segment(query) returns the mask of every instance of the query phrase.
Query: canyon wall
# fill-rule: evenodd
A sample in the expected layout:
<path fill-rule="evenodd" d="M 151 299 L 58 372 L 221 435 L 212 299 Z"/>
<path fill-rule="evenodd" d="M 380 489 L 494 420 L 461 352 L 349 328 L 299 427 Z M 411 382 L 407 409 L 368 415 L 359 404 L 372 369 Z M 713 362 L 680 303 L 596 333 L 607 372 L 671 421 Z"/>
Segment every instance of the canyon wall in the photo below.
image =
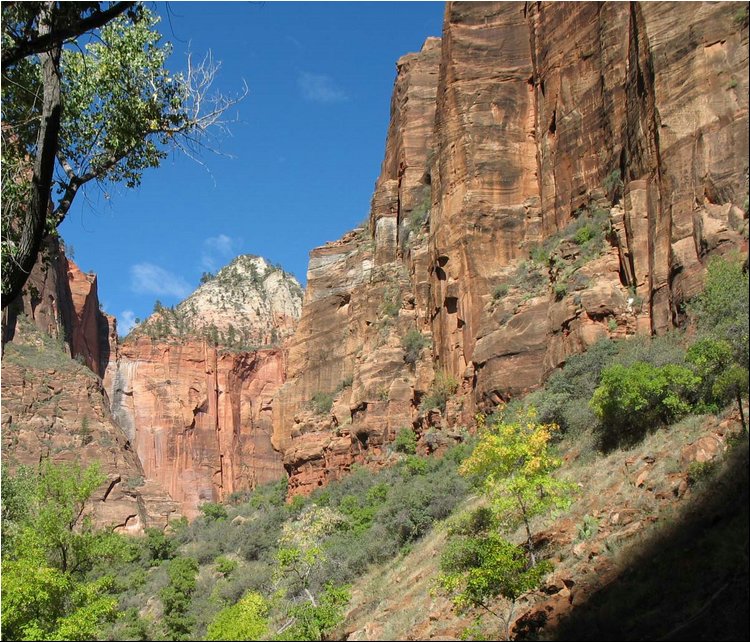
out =
<path fill-rule="evenodd" d="M 172 516 L 196 517 L 201 502 L 226 500 L 231 493 L 246 490 L 284 476 L 280 454 L 271 447 L 271 400 L 284 379 L 285 361 L 283 348 L 257 348 L 292 334 L 301 305 L 302 290 L 294 278 L 259 257 L 239 257 L 175 308 L 160 307 L 120 345 L 114 319 L 99 310 L 96 275 L 83 273 L 51 239 L 30 276 L 24 294 L 4 313 L 3 406 L 3 455 L 11 465 L 35 465 L 42 460 L 100 462 L 108 480 L 90 503 L 98 524 L 136 533 L 149 526 L 165 527 Z"/>
<path fill-rule="evenodd" d="M 205 339 L 153 340 L 147 336 L 125 341 L 111 376 L 110 394 L 113 414 L 130 441 L 143 467 L 146 479 L 156 482 L 179 504 L 181 514 L 191 519 L 198 515 L 200 503 L 224 501 L 233 492 L 252 489 L 258 484 L 276 480 L 283 476 L 280 456 L 271 446 L 271 399 L 284 379 L 284 357 L 281 349 L 237 353 L 224 351 Z"/>
<path fill-rule="evenodd" d="M 421 51 L 398 61 L 384 161 L 372 201 L 369 225 L 311 252 L 307 291 L 300 324 L 291 342 L 287 381 L 274 402 L 274 445 L 282 451 L 292 493 L 306 493 L 364 460 L 378 466 L 389 458 L 388 443 L 402 427 L 414 428 L 427 451 L 453 441 L 475 413 L 538 386 L 553 369 L 602 338 L 664 332 L 684 321 L 684 302 L 699 291 L 708 257 L 747 248 L 748 143 L 748 33 L 746 16 L 737 3 L 448 3 L 442 39 L 429 38 Z M 462 394 L 439 410 L 424 402 L 436 394 L 435 373 L 440 384 Z M 431 347 L 409 357 L 409 331 L 419 331 Z"/>
<path fill-rule="evenodd" d="M 2 462 L 12 470 L 19 465 L 35 466 L 45 459 L 55 462 L 77 462 L 84 467 L 97 462 L 107 479 L 94 494 L 87 508 L 96 524 L 129 533 L 139 533 L 148 526 L 165 527 L 171 517 L 176 516 L 177 506 L 158 484 L 147 478 L 129 440 L 112 418 L 108 399 L 99 376 L 117 353 L 116 320 L 100 311 L 95 276 L 83 273 L 61 250 L 55 240 L 50 240 L 30 276 L 23 296 L 9 306 L 3 316 L 2 407 Z"/>

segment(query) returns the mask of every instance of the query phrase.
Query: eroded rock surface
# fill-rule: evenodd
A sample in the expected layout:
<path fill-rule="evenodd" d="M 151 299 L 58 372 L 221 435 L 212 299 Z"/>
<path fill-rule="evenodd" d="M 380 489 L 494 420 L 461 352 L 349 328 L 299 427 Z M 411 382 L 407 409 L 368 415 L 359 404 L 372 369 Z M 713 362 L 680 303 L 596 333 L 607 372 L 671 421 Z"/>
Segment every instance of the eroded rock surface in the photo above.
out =
<path fill-rule="evenodd" d="M 312 252 L 301 322 L 290 344 L 289 379 L 274 405 L 274 443 L 283 453 L 292 492 L 305 492 L 342 474 L 355 461 L 386 461 L 387 444 L 401 427 L 412 426 L 421 437 L 420 447 L 449 444 L 461 424 L 470 425 L 473 414 L 537 387 L 553 369 L 602 338 L 664 332 L 683 320 L 684 302 L 699 291 L 708 257 L 747 248 L 748 136 L 748 32 L 733 3 L 693 3 L 678 10 L 668 3 L 458 3 L 447 4 L 442 39 L 429 38 L 420 52 L 399 59 L 383 166 L 374 190 L 369 226 Z M 418 409 L 440 370 L 457 381 L 461 395 L 443 411 Z M 419 330 L 431 343 L 411 365 L 406 365 L 403 341 L 409 329 Z M 310 401 L 319 394 L 333 396 L 331 411 L 314 412 Z"/>

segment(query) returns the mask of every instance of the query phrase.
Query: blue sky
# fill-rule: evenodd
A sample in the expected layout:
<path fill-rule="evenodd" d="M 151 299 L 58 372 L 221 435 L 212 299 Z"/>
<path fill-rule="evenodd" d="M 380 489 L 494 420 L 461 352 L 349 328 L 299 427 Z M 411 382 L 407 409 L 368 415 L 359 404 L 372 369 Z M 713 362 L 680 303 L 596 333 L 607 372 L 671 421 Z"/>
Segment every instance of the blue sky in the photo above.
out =
<path fill-rule="evenodd" d="M 259 254 L 291 271 L 304 285 L 309 250 L 340 236 L 365 218 L 383 155 L 396 62 L 401 55 L 418 50 L 428 36 L 440 36 L 444 6 L 442 2 L 183 2 L 167 4 L 160 2 L 147 5 L 162 16 L 161 31 L 175 46 L 169 69 L 184 69 L 187 49 L 200 57 L 209 50 L 222 63 L 216 87 L 227 95 L 241 91 L 244 80 L 251 91 L 238 108 L 230 137 L 223 137 L 218 146 L 226 156 L 203 154 L 201 165 L 179 154 L 170 155 L 158 169 L 148 171 L 137 191 L 114 186 L 106 194 L 95 187 L 77 199 L 60 231 L 81 269 L 98 273 L 100 299 L 107 312 L 117 316 L 120 334 L 127 332 L 134 317 L 146 318 L 158 298 L 165 306 L 176 303 L 197 287 L 202 271 L 214 271 L 241 253 Z"/>

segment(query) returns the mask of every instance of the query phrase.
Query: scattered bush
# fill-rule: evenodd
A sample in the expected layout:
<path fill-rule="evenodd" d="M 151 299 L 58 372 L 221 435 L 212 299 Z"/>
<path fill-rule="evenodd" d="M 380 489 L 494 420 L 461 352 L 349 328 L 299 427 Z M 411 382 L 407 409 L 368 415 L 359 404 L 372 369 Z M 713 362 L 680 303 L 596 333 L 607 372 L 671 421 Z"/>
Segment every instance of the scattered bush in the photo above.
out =
<path fill-rule="evenodd" d="M 412 428 L 405 427 L 400 430 L 393 443 L 394 451 L 412 455 L 416 454 L 417 442 L 417 437 Z"/>
<path fill-rule="evenodd" d="M 311 398 L 311 406 L 315 413 L 320 415 L 329 413 L 331 411 L 333 404 L 333 394 L 318 392 Z"/>
<path fill-rule="evenodd" d="M 510 289 L 508 284 L 499 284 L 494 287 L 492 293 L 492 298 L 495 302 L 499 301 L 507 295 Z"/>
<path fill-rule="evenodd" d="M 221 504 L 210 502 L 205 502 L 198 507 L 206 520 L 210 521 L 226 519 L 228 515 L 225 507 Z"/>
<path fill-rule="evenodd" d="M 225 576 L 230 575 L 237 568 L 238 564 L 236 561 L 224 556 L 218 556 L 215 560 L 216 571 L 221 574 Z"/>
<path fill-rule="evenodd" d="M 405 352 L 404 360 L 411 365 L 415 364 L 422 352 L 422 350 L 430 345 L 430 340 L 424 335 L 416 329 L 410 329 L 402 340 L 402 346 Z"/>
<path fill-rule="evenodd" d="M 615 168 L 603 181 L 603 186 L 608 195 L 614 199 L 621 195 L 621 192 L 624 187 L 620 170 Z"/>
<path fill-rule="evenodd" d="M 455 394 L 458 388 L 458 381 L 451 375 L 444 371 L 438 372 L 427 396 L 420 402 L 420 411 L 426 411 L 438 408 L 441 412 L 445 412 L 447 401 L 451 396 Z"/>

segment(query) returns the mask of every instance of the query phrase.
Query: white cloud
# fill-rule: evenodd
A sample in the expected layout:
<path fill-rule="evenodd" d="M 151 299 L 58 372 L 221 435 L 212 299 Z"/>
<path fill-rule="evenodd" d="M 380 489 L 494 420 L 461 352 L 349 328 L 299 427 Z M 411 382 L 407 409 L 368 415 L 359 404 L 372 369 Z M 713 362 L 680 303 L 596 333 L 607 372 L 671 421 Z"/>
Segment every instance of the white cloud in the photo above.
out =
<path fill-rule="evenodd" d="M 237 249 L 241 244 L 241 239 L 234 239 L 224 234 L 219 234 L 218 236 L 205 239 L 202 252 L 200 265 L 201 269 L 207 270 L 212 272 L 223 266 L 237 255 Z"/>
<path fill-rule="evenodd" d="M 129 310 L 123 310 L 121 314 L 117 317 L 118 333 L 123 336 L 127 335 L 132 329 L 135 325 L 135 316 L 133 311 L 128 309 Z"/>
<path fill-rule="evenodd" d="M 193 290 L 182 277 L 175 275 L 160 267 L 150 263 L 139 263 L 131 267 L 131 288 L 134 292 L 142 294 L 151 294 L 171 296 L 178 298 L 184 298 Z"/>
<path fill-rule="evenodd" d="M 306 72 L 301 72 L 298 77 L 298 86 L 304 98 L 310 101 L 325 104 L 329 104 L 347 101 L 349 96 L 343 89 L 336 85 L 335 81 L 329 76 L 322 74 L 314 74 Z"/>

